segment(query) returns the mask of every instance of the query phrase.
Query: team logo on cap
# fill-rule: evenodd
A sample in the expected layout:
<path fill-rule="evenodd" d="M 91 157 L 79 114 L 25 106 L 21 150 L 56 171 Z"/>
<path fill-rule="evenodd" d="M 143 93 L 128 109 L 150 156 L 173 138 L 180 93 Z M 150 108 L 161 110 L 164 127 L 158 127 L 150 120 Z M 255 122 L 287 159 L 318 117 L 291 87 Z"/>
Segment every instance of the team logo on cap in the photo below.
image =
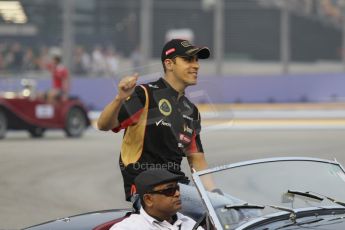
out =
<path fill-rule="evenodd" d="M 172 110 L 172 108 L 170 102 L 166 99 L 161 99 L 158 104 L 159 111 L 165 116 L 169 116 L 171 114 Z"/>
<path fill-rule="evenodd" d="M 176 49 L 174 48 L 172 48 L 168 50 L 165 52 L 166 57 L 167 56 L 172 53 L 175 52 Z"/>
<path fill-rule="evenodd" d="M 181 45 L 184 47 L 187 47 L 192 46 L 189 41 L 184 41 L 182 43 L 181 41 Z"/>
<path fill-rule="evenodd" d="M 186 52 L 188 55 L 190 55 L 194 52 L 199 50 L 199 48 L 193 48 L 189 50 Z"/>

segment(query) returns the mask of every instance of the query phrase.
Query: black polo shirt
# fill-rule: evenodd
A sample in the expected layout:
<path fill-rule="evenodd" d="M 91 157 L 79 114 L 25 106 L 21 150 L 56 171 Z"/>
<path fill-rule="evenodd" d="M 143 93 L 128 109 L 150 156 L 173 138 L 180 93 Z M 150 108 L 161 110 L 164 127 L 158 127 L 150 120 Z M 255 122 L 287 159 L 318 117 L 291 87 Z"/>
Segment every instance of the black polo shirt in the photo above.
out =
<path fill-rule="evenodd" d="M 133 187 L 135 177 L 141 172 L 150 168 L 164 168 L 174 173 L 185 175 L 181 170 L 181 164 L 182 158 L 188 154 L 204 151 L 200 139 L 200 115 L 196 106 L 191 102 L 184 95 L 178 98 L 178 92 L 173 89 L 162 77 L 158 81 L 136 86 L 135 91 L 122 105 L 118 118 L 120 125 L 112 131 L 117 132 L 123 128 L 125 130 L 121 149 L 120 162 L 120 166 L 123 177 L 126 196 L 127 201 L 130 198 Z"/>

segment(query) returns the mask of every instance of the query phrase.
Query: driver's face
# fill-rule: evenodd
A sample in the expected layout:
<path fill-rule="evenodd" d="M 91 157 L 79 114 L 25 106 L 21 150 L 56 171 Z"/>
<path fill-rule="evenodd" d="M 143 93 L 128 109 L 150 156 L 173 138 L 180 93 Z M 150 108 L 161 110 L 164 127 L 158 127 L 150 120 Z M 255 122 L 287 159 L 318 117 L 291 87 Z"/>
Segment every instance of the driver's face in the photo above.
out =
<path fill-rule="evenodd" d="M 175 79 L 182 83 L 186 86 L 193 85 L 197 84 L 197 79 L 199 67 L 198 57 L 196 55 L 192 56 L 180 57 L 179 56 L 175 58 L 175 60 L 173 64 L 173 73 L 175 77 Z"/>

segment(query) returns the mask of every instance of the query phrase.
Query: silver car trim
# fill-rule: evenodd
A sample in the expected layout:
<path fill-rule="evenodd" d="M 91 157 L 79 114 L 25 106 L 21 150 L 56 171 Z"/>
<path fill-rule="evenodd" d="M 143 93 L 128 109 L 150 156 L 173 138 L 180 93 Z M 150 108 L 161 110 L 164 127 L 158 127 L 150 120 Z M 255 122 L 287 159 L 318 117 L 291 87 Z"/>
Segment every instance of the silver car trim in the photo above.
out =
<path fill-rule="evenodd" d="M 192 176 L 193 182 L 194 182 L 199 193 L 202 201 L 206 207 L 213 207 L 210 200 L 207 195 L 206 191 L 199 176 L 195 173 L 193 173 Z M 223 228 L 213 208 L 208 208 L 208 214 L 212 223 L 215 227 L 218 230 L 222 230 Z"/>
<path fill-rule="evenodd" d="M 344 169 L 338 162 L 334 161 L 317 158 L 301 157 L 277 157 L 273 158 L 266 158 L 254 160 L 240 162 L 238 163 L 233 163 L 221 166 L 214 167 L 209 169 L 199 171 L 193 174 L 194 175 L 200 176 L 211 173 L 228 169 L 244 166 L 256 164 L 273 162 L 284 161 L 309 161 L 327 163 L 336 165 L 341 167 L 345 174 L 345 171 Z"/>

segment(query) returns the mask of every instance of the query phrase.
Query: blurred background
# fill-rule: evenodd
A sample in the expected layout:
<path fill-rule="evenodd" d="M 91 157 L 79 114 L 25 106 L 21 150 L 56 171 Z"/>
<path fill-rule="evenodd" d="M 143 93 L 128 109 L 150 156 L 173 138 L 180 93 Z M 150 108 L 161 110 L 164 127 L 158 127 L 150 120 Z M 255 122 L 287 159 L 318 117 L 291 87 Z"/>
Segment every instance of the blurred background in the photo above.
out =
<path fill-rule="evenodd" d="M 213 52 L 212 68 L 205 71 L 209 74 L 227 74 L 237 72 L 227 66 L 233 62 L 240 62 L 240 64 L 267 64 L 266 73 L 285 73 L 312 72 L 312 68 L 302 64 L 312 64 L 327 72 L 341 72 L 344 68 L 343 61 L 343 1 L 339 0 L 183 0 L 170 1 L 166 0 L 131 0 L 125 1 L 97 0 L 65 0 L 61 1 L 45 0 L 29 0 L 25 1 L 1 1 L 1 25 L 0 29 L 1 39 L 1 69 L 4 74 L 29 74 L 24 71 L 39 71 L 49 52 L 60 49 L 68 66 L 77 77 L 100 77 L 107 74 L 116 74 L 120 69 L 115 64 L 132 61 L 132 64 L 143 65 L 160 58 L 161 46 L 169 39 L 176 37 L 185 37 L 196 43 L 209 46 Z M 294 64 L 301 64 L 300 68 L 295 68 Z"/>
<path fill-rule="evenodd" d="M 79 97 L 89 108 L 91 118 L 96 121 L 99 113 L 116 95 L 117 83 L 122 77 L 137 72 L 141 75 L 139 82 L 146 82 L 163 76 L 160 58 L 160 52 L 165 42 L 173 38 L 185 38 L 200 46 L 208 46 L 211 50 L 211 59 L 201 60 L 197 86 L 189 87 L 187 93 L 191 100 L 197 103 L 203 119 L 202 141 L 210 166 L 265 157 L 290 156 L 304 156 L 337 159 L 344 164 L 345 106 L 345 2 L 340 0 L 121 0 L 36 0 L 6 1 L 0 0 L 0 92 L 21 90 L 21 78 L 36 80 L 36 91 L 47 91 L 51 86 L 51 74 L 46 68 L 54 55 L 61 55 L 65 66 L 70 70 L 71 95 Z M 6 138 L 0 142 L 0 229 L 17 229 L 59 217 L 97 210 L 130 206 L 124 200 L 121 175 L 117 164 L 122 136 L 100 131 L 93 127 L 80 139 L 67 139 L 58 131 L 48 132 L 43 139 L 29 139 L 26 132 L 10 132 Z M 189 171 L 185 161 L 184 171 Z"/>
<path fill-rule="evenodd" d="M 213 54 L 211 59 L 202 62 L 200 73 L 204 80 L 212 83 L 207 96 L 195 99 L 196 102 L 209 103 L 248 102 L 271 102 L 342 101 L 345 93 L 339 86 L 345 83 L 342 75 L 345 70 L 344 4 L 342 0 L 178 0 L 129 0 L 125 1 L 109 0 L 28 0 L 24 1 L 1 1 L 0 48 L 0 68 L 1 90 L 17 85 L 11 81 L 16 78 L 33 78 L 41 81 L 38 85 L 39 89 L 47 88 L 49 83 L 40 80 L 50 79 L 49 73 L 45 68 L 51 54 L 61 54 L 72 76 L 72 93 L 81 96 L 92 109 L 101 109 L 111 97 L 104 96 L 95 98 L 89 95 L 89 88 L 96 82 L 101 87 L 107 88 L 109 79 L 117 80 L 125 75 L 137 72 L 143 75 L 163 72 L 159 58 L 162 47 L 167 40 L 177 37 L 191 39 L 195 44 L 209 46 Z M 220 94 L 211 90 L 225 86 L 229 87 L 227 94 Z"/>

